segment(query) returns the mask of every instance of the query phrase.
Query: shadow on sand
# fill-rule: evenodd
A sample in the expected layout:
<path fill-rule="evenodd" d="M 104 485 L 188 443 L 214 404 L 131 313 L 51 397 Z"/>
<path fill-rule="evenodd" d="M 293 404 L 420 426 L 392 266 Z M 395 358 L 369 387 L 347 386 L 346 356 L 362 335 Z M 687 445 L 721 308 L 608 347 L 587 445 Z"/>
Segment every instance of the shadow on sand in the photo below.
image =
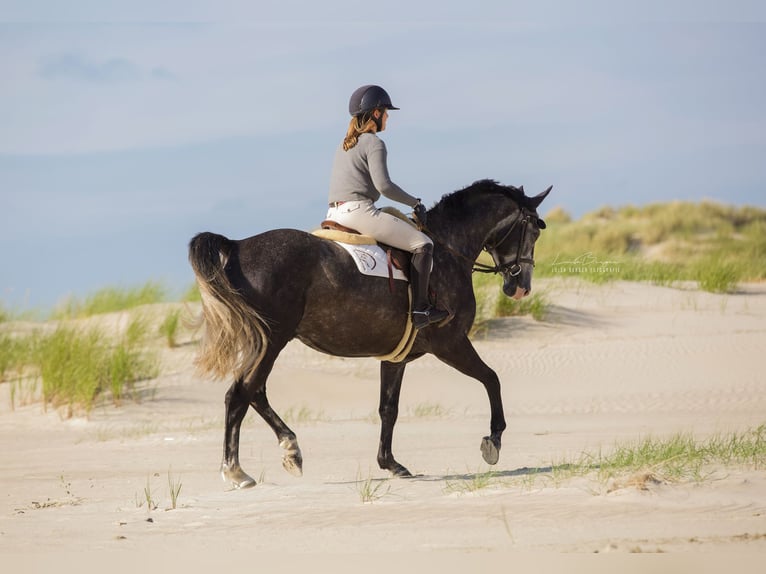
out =
<path fill-rule="evenodd" d="M 547 309 L 544 319 L 539 321 L 527 316 L 494 318 L 483 321 L 475 326 L 474 340 L 486 340 L 505 339 L 509 337 L 532 337 L 553 331 L 562 326 L 574 327 L 581 329 L 601 330 L 610 323 L 604 317 L 591 312 L 572 309 L 556 305 L 550 305 Z"/>

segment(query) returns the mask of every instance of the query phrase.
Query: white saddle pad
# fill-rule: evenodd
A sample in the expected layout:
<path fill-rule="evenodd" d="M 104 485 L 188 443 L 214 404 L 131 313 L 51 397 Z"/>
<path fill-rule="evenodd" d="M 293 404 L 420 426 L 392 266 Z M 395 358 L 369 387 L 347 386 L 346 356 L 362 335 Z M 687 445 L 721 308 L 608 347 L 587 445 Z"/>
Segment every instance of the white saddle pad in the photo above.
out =
<path fill-rule="evenodd" d="M 352 257 L 361 273 L 366 275 L 389 278 L 389 272 L 386 253 L 379 245 L 358 245 L 339 242 L 335 242 L 345 249 Z M 392 267 L 392 279 L 407 281 L 406 277 L 398 268 Z"/>

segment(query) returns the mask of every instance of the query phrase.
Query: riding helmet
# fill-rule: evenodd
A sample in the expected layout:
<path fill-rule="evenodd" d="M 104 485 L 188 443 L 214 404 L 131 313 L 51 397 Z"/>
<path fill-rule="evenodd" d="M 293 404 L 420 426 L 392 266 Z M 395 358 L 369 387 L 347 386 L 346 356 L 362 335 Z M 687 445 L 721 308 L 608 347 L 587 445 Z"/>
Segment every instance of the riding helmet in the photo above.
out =
<path fill-rule="evenodd" d="M 381 87 L 376 85 L 363 85 L 352 93 L 349 103 L 349 112 L 353 117 L 379 108 L 383 108 L 391 110 L 401 109 L 392 105 L 391 99 L 387 92 Z"/>

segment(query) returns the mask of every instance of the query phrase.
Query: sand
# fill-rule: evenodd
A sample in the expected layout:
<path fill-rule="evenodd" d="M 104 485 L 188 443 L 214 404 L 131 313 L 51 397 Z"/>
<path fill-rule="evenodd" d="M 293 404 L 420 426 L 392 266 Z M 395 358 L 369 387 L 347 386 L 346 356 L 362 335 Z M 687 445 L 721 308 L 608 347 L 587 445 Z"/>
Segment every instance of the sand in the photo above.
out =
<path fill-rule="evenodd" d="M 271 402 L 295 430 L 304 455 L 304 477 L 295 478 L 281 469 L 279 446 L 264 422 L 252 411 L 244 422 L 240 453 L 244 470 L 261 481 L 254 489 L 231 491 L 219 477 L 225 383 L 203 380 L 192 371 L 193 343 L 164 351 L 163 377 L 151 382 L 140 403 L 98 407 L 86 418 L 68 418 L 35 404 L 10 409 L 9 384 L 0 384 L 0 556 L 33 564 L 57 555 L 174 556 L 218 558 L 237 555 L 303 558 L 348 556 L 347 567 L 359 559 L 367 571 L 383 564 L 365 557 L 396 553 L 463 571 L 463 565 L 489 565 L 514 553 L 544 555 L 563 553 L 667 553 L 685 555 L 766 556 L 766 470 L 742 466 L 708 468 L 702 480 L 603 481 L 595 473 L 559 479 L 550 466 L 648 436 L 662 438 L 684 431 L 703 439 L 717 433 L 747 430 L 766 423 L 766 285 L 745 285 L 735 294 L 722 295 L 626 282 L 593 285 L 572 280 L 536 281 L 551 302 L 551 311 L 544 323 L 521 317 L 495 320 L 475 338 L 476 349 L 501 378 L 508 423 L 500 459 L 490 480 L 478 447 L 489 426 L 489 406 L 482 386 L 428 356 L 407 368 L 394 440 L 394 456 L 418 476 L 413 479 L 392 479 L 376 467 L 378 364 L 375 360 L 326 357 L 295 342 L 281 355 L 269 383 Z M 181 487 L 173 510 L 170 482 Z"/>

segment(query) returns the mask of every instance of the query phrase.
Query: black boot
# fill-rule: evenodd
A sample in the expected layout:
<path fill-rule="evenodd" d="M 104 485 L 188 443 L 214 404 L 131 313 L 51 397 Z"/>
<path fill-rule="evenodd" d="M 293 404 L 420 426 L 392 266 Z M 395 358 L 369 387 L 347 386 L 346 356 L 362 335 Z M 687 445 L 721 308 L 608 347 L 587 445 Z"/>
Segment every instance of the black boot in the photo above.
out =
<path fill-rule="evenodd" d="M 414 329 L 420 329 L 434 323 L 442 322 L 449 317 L 449 313 L 430 304 L 429 297 L 429 281 L 433 259 L 432 252 L 433 246 L 429 244 L 413 252 L 411 263 L 411 270 L 410 279 L 413 293 L 412 320 Z"/>

